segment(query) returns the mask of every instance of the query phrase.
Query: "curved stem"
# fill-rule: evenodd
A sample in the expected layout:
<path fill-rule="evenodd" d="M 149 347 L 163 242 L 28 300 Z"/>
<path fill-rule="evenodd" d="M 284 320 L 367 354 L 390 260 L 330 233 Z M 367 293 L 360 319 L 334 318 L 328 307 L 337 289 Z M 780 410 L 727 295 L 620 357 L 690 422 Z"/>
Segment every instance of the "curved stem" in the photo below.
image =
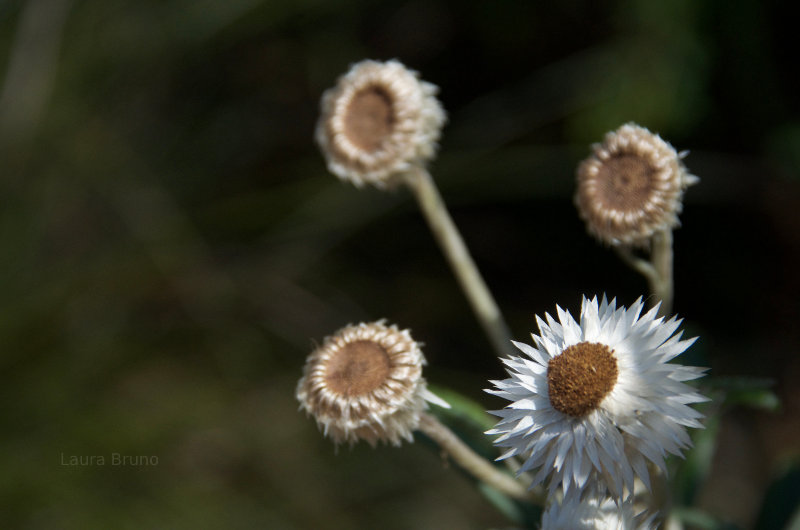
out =
<path fill-rule="evenodd" d="M 638 257 L 633 254 L 629 246 L 615 246 L 614 249 L 619 257 L 629 266 L 644 276 L 648 282 L 649 290 L 661 303 L 658 316 L 667 316 L 671 313 L 674 293 L 673 280 L 673 264 L 672 233 L 670 229 L 665 229 L 654 234 L 651 239 L 650 261 Z"/>
<path fill-rule="evenodd" d="M 513 355 L 510 332 L 495 301 L 478 270 L 460 234 L 448 212 L 436 186 L 427 170 L 421 167 L 417 167 L 405 174 L 405 181 L 414 194 L 430 228 L 453 270 L 474 311 L 498 355 Z"/>
<path fill-rule="evenodd" d="M 657 281 L 657 277 L 658 273 L 654 266 L 649 261 L 635 256 L 632 252 L 630 247 L 626 246 L 614 246 L 613 248 L 619 257 L 629 266 L 644 276 L 647 280 L 651 291 L 654 289 L 654 285 Z"/>
<path fill-rule="evenodd" d="M 427 413 L 422 413 L 420 417 L 419 430 L 431 438 L 455 461 L 463 468 L 479 480 L 507 495 L 517 499 L 542 503 L 543 499 L 532 491 L 528 491 L 523 484 L 501 471 L 476 453 L 435 417 Z"/>

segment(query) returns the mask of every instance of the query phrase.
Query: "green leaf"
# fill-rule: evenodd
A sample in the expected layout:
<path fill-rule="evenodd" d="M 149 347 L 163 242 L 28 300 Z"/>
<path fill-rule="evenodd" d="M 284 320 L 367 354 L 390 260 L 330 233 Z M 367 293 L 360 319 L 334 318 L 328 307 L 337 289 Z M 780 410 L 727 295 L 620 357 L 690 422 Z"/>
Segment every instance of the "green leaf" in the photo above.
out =
<path fill-rule="evenodd" d="M 483 483 L 479 482 L 477 486 L 482 495 L 501 513 L 510 520 L 517 524 L 521 524 L 525 521 L 525 516 L 523 511 L 519 504 L 509 497 L 494 488 Z"/>
<path fill-rule="evenodd" d="M 470 424 L 482 432 L 492 428 L 496 422 L 493 418 L 486 410 L 484 406 L 473 400 L 453 390 L 447 388 L 428 384 L 429 390 L 446 401 L 452 407 L 449 409 L 445 409 L 438 407 L 434 407 L 434 413 L 441 418 L 458 418 L 465 422 Z"/>
<path fill-rule="evenodd" d="M 493 427 L 495 423 L 493 419 L 486 411 L 484 407 L 473 400 L 451 389 L 429 385 L 429 390 L 447 402 L 452 407 L 448 409 L 436 406 L 430 407 L 430 412 L 437 417 L 478 454 L 491 461 L 495 460 L 499 455 L 490 438 L 484 432 Z"/>
<path fill-rule="evenodd" d="M 775 384 L 774 379 L 740 376 L 738 377 L 718 377 L 710 378 L 707 382 L 707 387 L 714 393 L 722 393 L 720 401 L 726 405 L 731 406 L 740 405 L 752 408 L 774 412 L 780 408 L 780 401 L 778 397 L 770 388 Z"/>
<path fill-rule="evenodd" d="M 497 490 L 483 483 L 478 483 L 478 488 L 481 492 L 494 507 L 511 521 L 526 528 L 538 528 L 540 524 L 542 511 L 540 507 L 534 505 L 529 503 L 523 503 L 510 498 Z"/>
<path fill-rule="evenodd" d="M 776 394 L 769 390 L 753 390 L 731 393 L 726 396 L 725 403 L 733 405 L 743 405 L 751 408 L 765 410 L 771 412 L 777 412 L 780 408 L 780 400 Z"/>
<path fill-rule="evenodd" d="M 796 530 L 800 529 L 800 462 L 794 462 L 773 481 L 768 488 L 763 501 L 758 519 L 754 529 L 759 530 L 778 529 L 782 528 Z"/>
<path fill-rule="evenodd" d="M 673 485 L 675 498 L 679 500 L 679 504 L 686 506 L 691 506 L 697 493 L 709 475 L 716 446 L 716 440 L 720 430 L 720 419 L 718 415 L 710 415 L 705 421 L 705 428 L 693 431 L 692 435 L 694 444 L 692 449 L 687 453 L 686 457 L 675 474 Z"/>
<path fill-rule="evenodd" d="M 708 513 L 702 510 L 694 508 L 681 507 L 673 510 L 671 516 L 675 517 L 690 528 L 702 530 L 739 530 L 738 526 L 728 522 L 723 521 Z"/>
<path fill-rule="evenodd" d="M 492 439 L 484 433 L 495 425 L 495 419 L 485 411 L 484 406 L 453 390 L 437 386 L 429 385 L 429 390 L 450 404 L 451 408 L 447 409 L 435 406 L 428 411 L 433 414 L 448 427 L 463 441 L 477 453 L 493 463 L 499 453 L 493 445 Z M 511 521 L 527 528 L 539 527 L 541 516 L 541 508 L 533 504 L 513 499 L 483 482 L 475 481 L 476 486 L 485 498 L 501 513 Z M 505 472 L 509 472 L 504 464 L 495 462 L 494 465 Z M 462 470 L 465 476 L 474 481 L 474 477 Z M 437 446 L 428 440 L 433 448 Z"/>
<path fill-rule="evenodd" d="M 787 530 L 800 530 L 800 506 L 795 512 L 787 526 Z"/>
<path fill-rule="evenodd" d="M 716 376 L 706 380 L 706 386 L 712 389 L 716 389 L 728 391 L 737 391 L 759 389 L 766 389 L 774 386 L 775 380 L 771 378 L 761 377 L 737 376 Z"/>

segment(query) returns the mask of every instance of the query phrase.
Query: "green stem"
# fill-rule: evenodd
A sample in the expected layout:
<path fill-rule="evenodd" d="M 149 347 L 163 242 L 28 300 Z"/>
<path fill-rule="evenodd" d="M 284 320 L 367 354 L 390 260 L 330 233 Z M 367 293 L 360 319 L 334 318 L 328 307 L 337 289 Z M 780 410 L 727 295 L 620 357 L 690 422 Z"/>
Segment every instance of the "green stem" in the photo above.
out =
<path fill-rule="evenodd" d="M 513 355 L 514 351 L 509 330 L 495 301 L 478 270 L 436 187 L 434 182 L 427 170 L 421 167 L 417 167 L 405 174 L 405 180 L 415 196 L 434 236 L 450 264 L 452 269 L 468 300 L 498 355 Z"/>

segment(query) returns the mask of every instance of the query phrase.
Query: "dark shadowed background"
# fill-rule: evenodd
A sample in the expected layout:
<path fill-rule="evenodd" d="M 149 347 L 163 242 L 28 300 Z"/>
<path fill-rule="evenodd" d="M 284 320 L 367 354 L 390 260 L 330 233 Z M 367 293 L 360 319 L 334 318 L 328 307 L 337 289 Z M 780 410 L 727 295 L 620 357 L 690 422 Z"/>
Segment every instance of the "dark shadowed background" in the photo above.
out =
<path fill-rule="evenodd" d="M 635 120 L 691 154 L 684 161 L 702 182 L 687 192 L 681 228 L 675 233 L 676 310 L 699 341 L 685 358 L 718 374 L 772 377 L 784 405 L 776 414 L 728 408 L 711 477 L 700 492 L 700 506 L 745 528 L 753 524 L 768 483 L 800 448 L 800 107 L 793 19 L 785 2 L 520 1 L 214 0 L 0 0 L 0 500 L 1 527 L 35 529 L 182 528 L 484 528 L 509 524 L 457 470 L 424 444 L 337 451 L 298 410 L 293 390 L 312 345 L 346 324 L 383 318 L 412 330 L 429 360 L 426 377 L 494 408 L 502 405 L 481 391 L 503 373 L 407 191 L 357 190 L 329 175 L 312 139 L 320 95 L 353 63 L 364 58 L 400 60 L 437 86 L 449 119 L 432 172 L 517 340 L 535 330 L 534 314 L 579 308 L 580 296 L 607 293 L 627 305 L 646 292 L 646 283 L 587 235 L 572 203 L 575 166 L 606 131 Z M 114 466 L 114 455 L 138 458 Z M 94 456 L 105 461 L 64 465 Z"/>

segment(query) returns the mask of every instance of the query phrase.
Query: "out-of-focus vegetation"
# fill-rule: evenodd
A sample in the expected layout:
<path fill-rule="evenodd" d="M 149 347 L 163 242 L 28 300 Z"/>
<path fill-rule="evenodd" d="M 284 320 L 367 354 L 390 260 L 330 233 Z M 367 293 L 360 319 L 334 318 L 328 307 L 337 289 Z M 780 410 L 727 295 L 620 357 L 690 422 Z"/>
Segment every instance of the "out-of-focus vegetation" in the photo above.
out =
<path fill-rule="evenodd" d="M 560 304 L 574 310 L 581 294 L 607 293 L 628 304 L 645 290 L 644 282 L 586 235 L 571 203 L 574 167 L 605 131 L 634 120 L 691 152 L 685 163 L 702 181 L 687 193 L 681 229 L 676 232 L 676 307 L 690 333 L 700 335 L 694 360 L 721 375 L 755 375 L 774 379 L 782 405 L 777 412 L 725 409 L 710 475 L 697 489 L 698 504 L 717 517 L 743 527 L 772 520 L 759 509 L 773 478 L 783 477 L 800 444 L 800 274 L 800 120 L 793 23 L 786 3 L 622 0 L 614 2 L 283 0 L 0 0 L 0 525 L 4 528 L 482 528 L 509 524 L 463 477 L 426 447 L 335 449 L 298 410 L 293 391 L 311 344 L 348 323 L 387 317 L 425 343 L 428 381 L 449 386 L 493 408 L 499 404 L 480 391 L 503 372 L 406 192 L 358 191 L 329 175 L 311 139 L 320 95 L 353 61 L 396 57 L 439 86 L 450 119 L 432 172 L 518 339 L 534 329 L 533 317 Z M 151 465 L 113 465 L 113 454 L 148 457 Z M 104 464 L 66 466 L 71 457 L 104 456 Z"/>

